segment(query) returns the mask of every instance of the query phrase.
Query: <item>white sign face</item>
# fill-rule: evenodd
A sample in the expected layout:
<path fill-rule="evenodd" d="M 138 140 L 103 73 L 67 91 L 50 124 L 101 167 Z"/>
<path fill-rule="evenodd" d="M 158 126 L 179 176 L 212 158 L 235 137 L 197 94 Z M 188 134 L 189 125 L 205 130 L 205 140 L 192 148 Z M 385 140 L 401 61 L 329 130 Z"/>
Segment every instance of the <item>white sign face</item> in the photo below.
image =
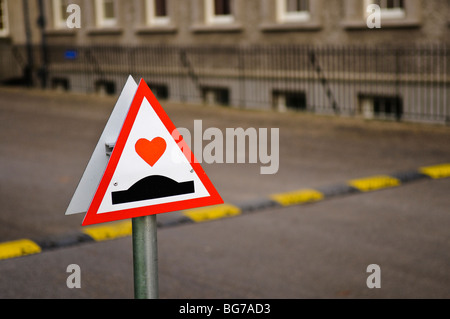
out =
<path fill-rule="evenodd" d="M 106 145 L 113 145 L 117 139 L 137 89 L 138 85 L 130 75 L 121 93 L 99 140 L 91 157 L 68 207 L 66 211 L 65 215 L 83 213 L 87 212 L 109 160 L 106 150 Z"/>
<path fill-rule="evenodd" d="M 167 115 L 145 82 L 141 80 L 123 125 L 107 166 L 84 220 L 83 225 L 142 216 L 223 203 L 222 199 L 214 187 Z M 176 142 L 175 137 L 180 138 Z"/>
<path fill-rule="evenodd" d="M 115 171 L 99 208 L 97 214 L 139 207 L 209 196 L 208 192 L 173 138 L 147 100 L 144 98 Z"/>

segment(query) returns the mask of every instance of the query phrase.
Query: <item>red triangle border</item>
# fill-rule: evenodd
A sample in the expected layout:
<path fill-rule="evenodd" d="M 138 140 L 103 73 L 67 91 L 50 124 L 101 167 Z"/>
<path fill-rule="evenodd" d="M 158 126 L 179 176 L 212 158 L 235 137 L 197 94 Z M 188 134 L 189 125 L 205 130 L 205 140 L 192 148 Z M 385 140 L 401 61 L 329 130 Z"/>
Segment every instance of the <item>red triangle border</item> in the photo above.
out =
<path fill-rule="evenodd" d="M 132 218 L 194 208 L 219 204 L 223 204 L 223 200 L 184 140 L 176 141 L 177 145 L 182 149 L 182 153 L 186 156 L 186 151 L 191 157 L 190 164 L 211 196 L 152 205 L 127 209 L 106 213 L 97 214 L 99 208 L 119 162 L 122 153 L 144 98 L 146 98 L 155 111 L 169 133 L 173 132 L 177 130 L 167 114 L 163 109 L 157 99 L 143 79 L 141 79 L 133 100 L 110 158 L 102 178 L 88 210 L 82 223 L 83 226 Z"/>

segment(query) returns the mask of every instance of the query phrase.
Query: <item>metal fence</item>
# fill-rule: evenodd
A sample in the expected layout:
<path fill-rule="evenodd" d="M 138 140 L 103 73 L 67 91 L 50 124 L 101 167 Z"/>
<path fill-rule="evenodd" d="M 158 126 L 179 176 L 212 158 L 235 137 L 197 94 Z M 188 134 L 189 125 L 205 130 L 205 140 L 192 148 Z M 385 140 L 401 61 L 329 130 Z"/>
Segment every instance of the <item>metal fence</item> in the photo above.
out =
<path fill-rule="evenodd" d="M 109 46 L 72 47 L 68 46 L 49 46 L 44 50 L 34 47 L 32 63 L 27 62 L 27 48 L 18 46 L 0 48 L 0 79 L 5 83 L 23 83 L 23 70 L 31 63 L 33 84 L 89 93 L 102 91 L 111 94 L 118 94 L 128 75 L 133 75 L 135 79 L 144 78 L 159 98 L 185 102 L 220 104 L 246 108 L 292 110 L 320 113 L 331 113 L 400 120 L 450 123 L 450 54 L 450 44 L 429 44 L 412 46 L 371 46 L 327 45 L 319 46 L 297 45 L 269 46 L 182 46 L 152 45 L 135 47 Z"/>

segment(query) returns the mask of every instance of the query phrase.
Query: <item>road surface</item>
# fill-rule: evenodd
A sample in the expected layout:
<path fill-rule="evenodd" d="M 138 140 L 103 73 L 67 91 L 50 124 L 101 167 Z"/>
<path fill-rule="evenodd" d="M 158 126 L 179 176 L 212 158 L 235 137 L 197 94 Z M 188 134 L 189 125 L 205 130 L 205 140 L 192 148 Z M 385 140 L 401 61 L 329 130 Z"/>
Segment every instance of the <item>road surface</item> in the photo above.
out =
<path fill-rule="evenodd" d="M 235 217 L 200 223 L 185 224 L 158 230 L 160 298 L 450 298 L 450 235 L 448 228 L 450 221 L 450 179 L 438 179 L 423 179 L 374 192 L 350 194 L 315 203 L 285 207 L 272 207 Z M 279 128 L 279 171 L 273 175 L 260 175 L 261 163 L 229 164 L 201 163 L 226 203 L 241 203 L 299 189 L 323 187 L 369 176 L 412 170 L 427 166 L 450 162 L 450 128 L 442 126 L 374 121 L 296 113 L 277 113 L 162 102 L 163 106 L 176 126 L 194 130 L 194 120 L 202 120 L 203 130 L 213 127 L 225 132 L 227 128 Z M 0 88 L 0 243 L 26 238 L 58 237 L 80 231 L 83 215 L 64 216 L 67 206 L 117 98 Z M 133 279 L 131 236 L 113 240 L 85 243 L 28 256 L 0 260 L 0 298 L 133 298 Z M 66 271 L 70 264 L 79 264 L 81 271 L 81 288 L 69 289 L 65 283 L 70 274 Z M 374 263 L 381 268 L 381 288 L 369 289 L 366 283 L 368 276 L 367 267 Z M 163 220 L 169 213 L 157 217 Z"/>

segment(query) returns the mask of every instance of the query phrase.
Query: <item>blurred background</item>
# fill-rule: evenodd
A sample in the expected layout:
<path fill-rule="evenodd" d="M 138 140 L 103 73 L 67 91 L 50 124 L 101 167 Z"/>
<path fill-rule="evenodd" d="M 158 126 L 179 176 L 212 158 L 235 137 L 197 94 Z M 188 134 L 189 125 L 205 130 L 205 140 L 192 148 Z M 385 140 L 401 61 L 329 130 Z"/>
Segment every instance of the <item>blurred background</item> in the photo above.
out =
<path fill-rule="evenodd" d="M 397 174 L 406 183 L 378 191 L 339 196 L 308 205 L 270 206 L 238 217 L 158 229 L 160 298 L 450 298 L 450 215 L 449 178 L 450 148 L 450 1 L 446 0 L 27 0 L 0 0 L 0 256 L 7 256 L 8 243 L 25 237 L 50 247 L 59 241 L 64 247 L 27 256 L 0 259 L 0 298 L 133 298 L 133 273 L 131 237 L 75 246 L 74 239 L 80 238 L 82 214 L 64 216 L 66 209 L 125 82 L 130 74 L 137 80 L 144 78 L 176 126 L 193 130 L 194 120 L 202 120 L 203 129 L 214 126 L 225 132 L 226 128 L 279 128 L 279 171 L 273 175 L 260 175 L 260 164 L 201 164 L 226 203 L 256 206 L 275 194 L 310 188 L 332 190 L 337 194 L 350 187 L 349 180 L 413 170 L 413 175 Z M 69 264 L 79 264 L 81 271 L 81 289 L 69 289 L 66 284 Z M 370 289 L 366 284 L 368 264 L 381 266 L 381 288 Z M 420 167 L 448 163 L 436 170 L 434 177 L 416 179 Z M 159 221 L 174 219 L 180 212 L 157 215 Z M 379 11 L 366 11 L 372 5 L 378 5 Z M 378 21 L 380 28 L 370 28 Z"/>
<path fill-rule="evenodd" d="M 0 0 L 0 82 L 6 85 L 16 84 L 76 92 L 118 94 L 128 74 L 147 80 L 160 99 L 185 102 L 217 104 L 246 108 L 285 110 L 289 109 L 319 113 L 337 113 L 373 118 L 444 123 L 449 122 L 449 54 L 450 2 L 443 0 L 341 0 L 337 1 L 281 0 L 192 0 L 188 1 L 158 0 L 117 1 L 111 0 L 79 1 L 60 0 L 18 1 Z M 379 28 L 369 28 L 367 23 L 377 21 L 367 8 L 371 4 L 379 5 Z M 69 4 L 77 4 L 80 10 L 66 12 Z"/>

